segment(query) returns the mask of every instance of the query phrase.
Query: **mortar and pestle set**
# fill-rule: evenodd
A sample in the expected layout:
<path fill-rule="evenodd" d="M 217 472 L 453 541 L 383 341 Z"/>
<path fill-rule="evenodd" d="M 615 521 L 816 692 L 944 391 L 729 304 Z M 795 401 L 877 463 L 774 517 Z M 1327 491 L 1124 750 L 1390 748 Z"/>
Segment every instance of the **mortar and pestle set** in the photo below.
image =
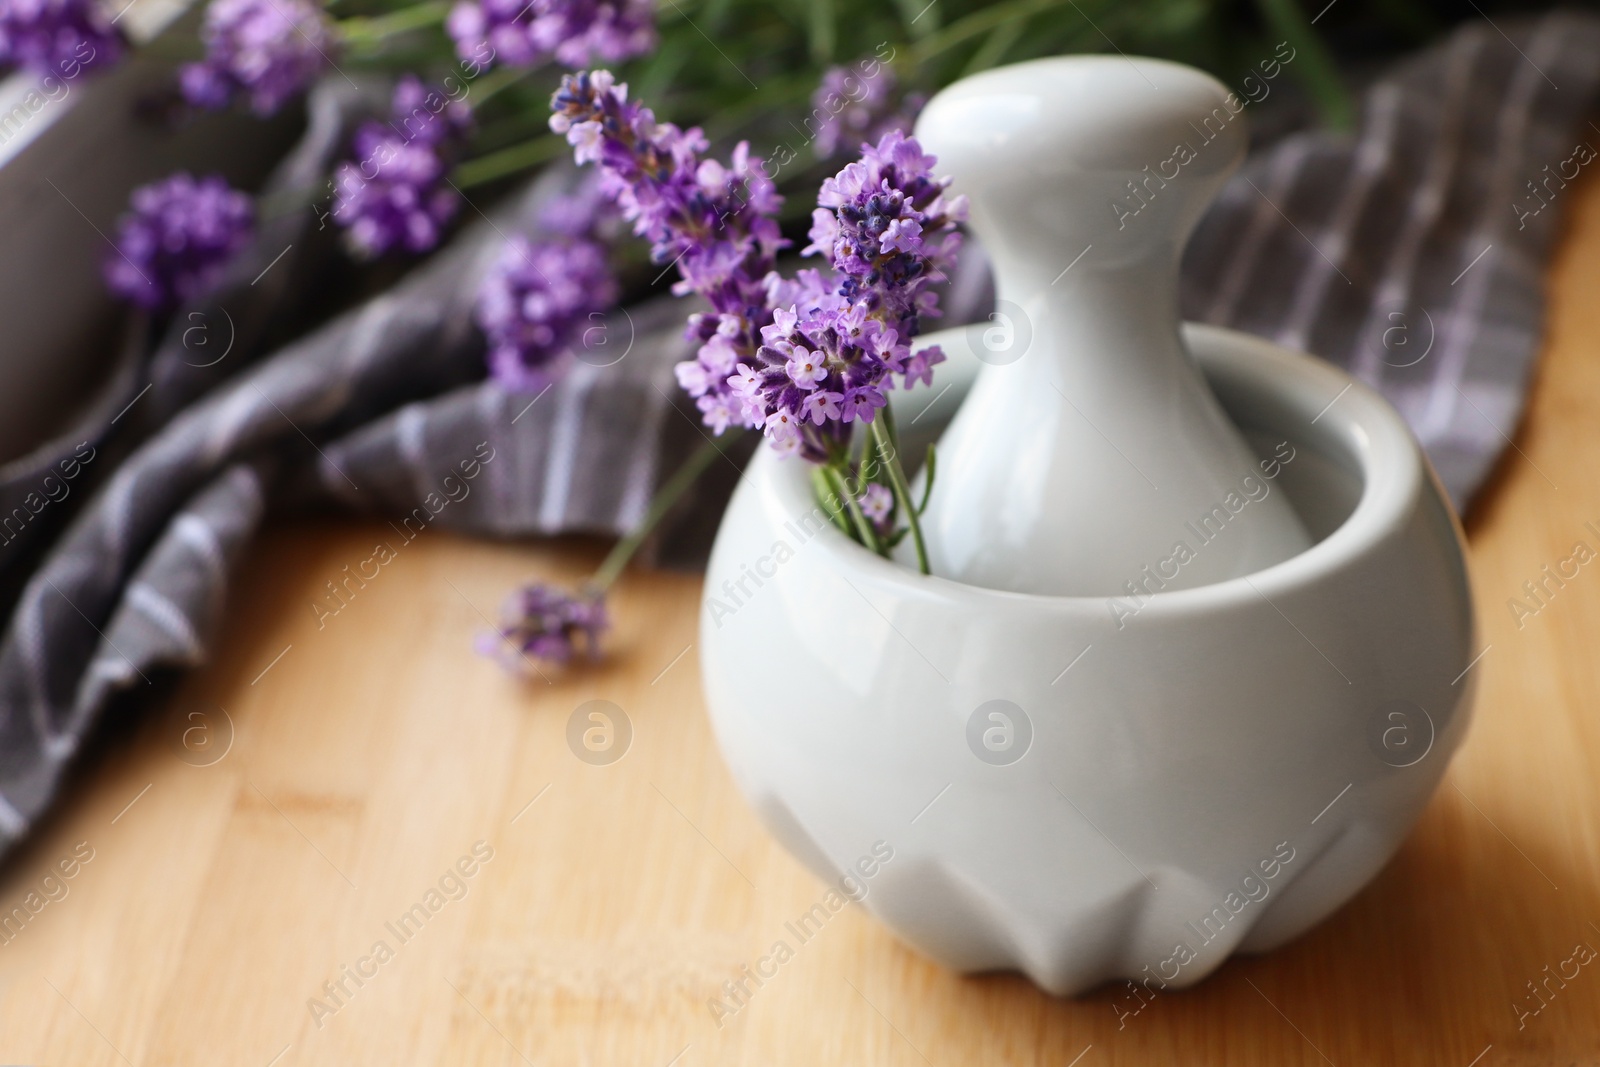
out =
<path fill-rule="evenodd" d="M 714 731 L 735 779 L 770 831 L 812 872 L 832 883 L 878 841 L 895 850 L 862 902 L 900 938 L 958 971 L 1019 969 L 1052 994 L 1076 994 L 1114 978 L 1179 989 L 1200 980 L 1234 951 L 1268 951 L 1307 930 L 1353 896 L 1389 859 L 1430 798 L 1469 722 L 1475 629 L 1459 525 L 1421 450 L 1398 414 L 1377 394 L 1331 366 L 1248 335 L 1178 321 L 1177 268 L 1188 234 L 1245 152 L 1246 132 L 1226 88 L 1204 74 L 1166 61 L 1077 56 L 1001 68 L 952 85 L 926 105 L 915 134 L 971 203 L 971 228 L 994 262 L 1000 309 L 993 325 L 928 335 L 947 352 L 932 389 L 890 394 L 900 426 L 929 425 L 959 406 L 939 440 L 939 466 L 923 522 L 933 575 L 874 555 L 816 516 L 806 465 L 761 449 L 725 514 L 708 571 L 707 594 L 762 564 L 760 585 L 731 612 L 702 606 L 702 669 Z"/>

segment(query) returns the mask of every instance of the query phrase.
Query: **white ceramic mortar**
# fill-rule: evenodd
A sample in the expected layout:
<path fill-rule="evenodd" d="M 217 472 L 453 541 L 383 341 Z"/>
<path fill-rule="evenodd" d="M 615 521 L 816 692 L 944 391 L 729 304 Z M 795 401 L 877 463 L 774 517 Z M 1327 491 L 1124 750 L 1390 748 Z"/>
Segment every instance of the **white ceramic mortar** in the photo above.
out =
<path fill-rule="evenodd" d="M 817 875 L 833 882 L 883 840 L 895 855 L 867 884 L 865 906 L 912 946 L 962 972 L 1015 967 L 1052 992 L 1070 995 L 1117 976 L 1187 986 L 1235 951 L 1266 951 L 1300 934 L 1348 900 L 1386 863 L 1424 807 L 1469 724 L 1475 631 L 1459 526 L 1420 449 L 1397 413 L 1378 395 L 1329 366 L 1243 334 L 1189 325 L 1183 337 L 1230 418 L 1267 463 L 1285 441 L 1293 456 L 1268 483 L 1289 500 L 1314 542 L 1305 552 L 1244 577 L 1148 596 L 1131 616 L 1104 597 L 1031 596 L 928 577 L 870 554 L 829 525 L 813 499 L 805 463 L 760 452 L 735 495 L 716 540 L 701 614 L 701 661 L 712 725 L 734 777 L 771 832 Z M 980 365 L 960 330 L 934 336 L 951 356 L 932 390 L 893 393 L 903 434 L 939 387 L 955 384 L 919 426 L 957 405 Z"/>

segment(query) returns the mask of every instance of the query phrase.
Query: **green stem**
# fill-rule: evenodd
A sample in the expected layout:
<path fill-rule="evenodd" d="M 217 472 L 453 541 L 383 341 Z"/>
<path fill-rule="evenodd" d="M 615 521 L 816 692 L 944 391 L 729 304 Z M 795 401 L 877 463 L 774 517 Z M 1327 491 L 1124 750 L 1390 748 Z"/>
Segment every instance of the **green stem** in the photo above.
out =
<path fill-rule="evenodd" d="M 335 24 L 345 41 L 355 44 L 377 43 L 388 37 L 445 22 L 451 6 L 441 0 L 426 0 L 421 3 L 379 16 L 354 16 L 339 20 Z"/>
<path fill-rule="evenodd" d="M 1293 71 L 1315 101 L 1323 120 L 1330 128 L 1343 131 L 1353 127 L 1354 109 L 1351 97 L 1343 83 L 1332 59 L 1313 26 L 1299 6 L 1298 0 L 1256 0 L 1256 5 L 1266 22 L 1296 50 Z"/>
<path fill-rule="evenodd" d="M 1016 43 L 1029 23 L 1028 16 L 1021 16 L 997 27 L 989 33 L 963 69 L 961 76 L 966 77 L 994 67 Z"/>
<path fill-rule="evenodd" d="M 830 463 L 822 468 L 832 490 L 844 503 L 861 542 L 873 552 L 881 556 L 885 554 L 876 532 L 866 517 L 854 495 L 849 492 L 848 483 L 838 466 Z"/>
<path fill-rule="evenodd" d="M 809 100 L 816 87 L 817 77 L 813 71 L 809 71 L 764 82 L 760 96 L 749 95 L 730 105 L 718 108 L 701 123 L 708 137 L 715 142 L 732 139 L 735 134 L 749 132 L 758 119 L 782 113 L 790 106 Z M 791 119 L 791 124 L 776 128 L 772 136 L 783 138 L 782 144 L 799 153 L 815 138 L 803 125 L 793 124 Z"/>
<path fill-rule="evenodd" d="M 1050 8 L 1061 6 L 1066 0 L 1013 0 L 981 9 L 963 17 L 923 39 L 911 49 L 911 65 L 914 70 L 932 58 L 974 37 L 988 33 L 1014 19 L 1024 19 Z"/>
<path fill-rule="evenodd" d="M 468 94 L 468 98 L 474 108 L 479 107 L 500 92 L 537 72 L 542 72 L 545 67 L 523 67 L 501 66 L 493 69 L 480 77 L 475 86 Z"/>
<path fill-rule="evenodd" d="M 825 468 L 821 466 L 813 466 L 812 473 L 813 490 L 818 501 L 825 501 L 829 495 L 835 495 L 832 483 L 828 477 Z M 826 508 L 833 525 L 848 537 L 854 537 L 854 532 L 846 515 L 847 508 Z"/>
<path fill-rule="evenodd" d="M 939 13 L 936 5 L 930 4 L 926 6 L 918 0 L 896 0 L 904 28 L 910 36 L 919 39 L 925 38 L 933 33 L 939 28 L 940 22 Z"/>
<path fill-rule="evenodd" d="M 713 460 L 724 454 L 725 445 L 741 436 L 744 430 L 735 428 L 720 438 L 708 438 L 687 458 L 683 464 L 656 492 L 640 522 L 614 545 L 586 586 L 599 593 L 604 593 L 619 577 L 638 550 L 671 508 L 696 481 Z"/>
<path fill-rule="evenodd" d="M 930 442 L 927 447 L 923 471 L 924 486 L 923 497 L 916 510 L 916 514 L 920 517 L 926 510 L 930 499 L 936 473 L 937 456 L 935 443 Z"/>
<path fill-rule="evenodd" d="M 888 458 L 887 468 L 892 488 L 899 505 L 899 511 L 905 516 L 911 532 L 921 573 L 927 575 L 931 573 L 919 517 L 900 460 L 897 444 L 897 436 L 889 409 L 885 406 L 871 424 L 871 432 L 877 444 L 880 456 Z"/>
<path fill-rule="evenodd" d="M 463 162 L 455 168 L 453 179 L 457 187 L 466 188 L 483 184 L 540 165 L 562 154 L 566 149 L 566 142 L 559 136 L 548 134 Z"/>
<path fill-rule="evenodd" d="M 311 208 L 318 200 L 326 195 L 325 190 L 319 187 L 304 187 L 280 190 L 275 193 L 258 196 L 256 203 L 257 219 L 270 220 Z"/>

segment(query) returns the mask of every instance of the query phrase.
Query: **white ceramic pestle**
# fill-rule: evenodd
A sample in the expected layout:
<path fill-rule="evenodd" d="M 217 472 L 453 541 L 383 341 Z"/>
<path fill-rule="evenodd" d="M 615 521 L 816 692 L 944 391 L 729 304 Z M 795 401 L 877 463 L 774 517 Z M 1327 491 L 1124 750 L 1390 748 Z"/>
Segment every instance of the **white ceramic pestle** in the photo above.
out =
<path fill-rule="evenodd" d="M 937 476 L 923 523 L 933 573 L 972 585 L 1040 594 L 1117 596 L 1193 587 L 1252 573 L 1300 553 L 1310 544 L 1297 516 L 1259 464 L 1221 409 L 1179 336 L 1178 263 L 1192 227 L 1244 154 L 1247 138 L 1241 102 L 1214 79 L 1193 69 L 1157 60 L 1114 57 L 1066 57 L 1023 63 L 965 79 L 933 97 L 917 122 L 916 135 L 971 205 L 971 227 L 995 263 L 999 304 L 993 322 L 975 327 L 974 346 L 987 365 L 939 445 Z"/>

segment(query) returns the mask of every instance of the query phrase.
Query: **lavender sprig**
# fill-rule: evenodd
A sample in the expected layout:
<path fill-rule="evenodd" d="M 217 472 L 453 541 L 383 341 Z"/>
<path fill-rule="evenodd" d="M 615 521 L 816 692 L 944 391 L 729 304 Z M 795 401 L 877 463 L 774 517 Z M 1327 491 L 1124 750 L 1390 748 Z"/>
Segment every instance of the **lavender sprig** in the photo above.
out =
<path fill-rule="evenodd" d="M 463 0 L 453 7 L 445 24 L 462 60 L 480 59 L 486 49 L 498 61 L 512 67 L 528 67 L 552 57 L 563 66 L 580 69 L 595 61 L 618 62 L 649 52 L 656 44 L 652 4 L 647 0 Z"/>
<path fill-rule="evenodd" d="M 335 198 L 331 214 L 335 223 L 346 230 L 346 242 L 357 257 L 368 259 L 398 250 L 421 254 L 436 246 L 459 206 L 459 196 L 448 182 L 445 156 L 471 123 L 471 110 L 458 101 L 434 109 L 426 105 L 430 99 L 444 99 L 426 91 L 413 75 L 399 82 L 393 97 L 391 122 L 364 122 L 354 137 L 355 160 L 341 163 L 334 173 Z"/>
<path fill-rule="evenodd" d="M 921 92 L 901 93 L 892 68 L 869 57 L 858 62 L 854 69 L 836 66 L 825 71 L 812 97 L 812 118 L 817 120 L 813 146 L 819 159 L 830 159 L 848 144 L 875 143 L 892 130 L 909 130 L 927 98 Z"/>
<path fill-rule="evenodd" d="M 40 75 L 71 79 L 86 69 L 115 63 L 126 50 L 126 41 L 98 0 L 5 0 L 0 6 L 0 68 L 24 67 Z"/>
<path fill-rule="evenodd" d="M 772 321 L 766 281 L 774 272 L 777 252 L 787 245 L 774 219 L 782 199 L 745 142 L 737 145 L 728 166 L 698 157 L 708 144 L 698 127 L 685 131 L 670 123 L 656 123 L 651 110 L 627 99 L 626 91 L 604 70 L 567 76 L 552 101 L 551 129 L 568 137 L 579 163 L 597 162 L 601 169 L 603 190 L 616 201 L 635 233 L 649 240 L 654 261 L 675 264 L 681 279 L 674 287 L 676 293 L 696 292 L 710 302 L 712 313 L 691 315 L 687 336 L 700 344 L 698 359 L 677 367 L 678 380 L 694 397 L 706 423 L 719 435 L 731 426 L 759 426 L 728 380 L 741 360 L 754 358 L 762 329 Z"/>
<path fill-rule="evenodd" d="M 590 659 L 597 659 L 600 651 L 599 640 L 610 624 L 602 595 L 591 591 L 574 595 L 548 583 L 536 582 L 522 587 L 509 596 L 502 607 L 502 622 L 495 632 L 480 642 L 480 651 L 502 659 L 508 667 L 516 668 L 519 658 L 528 657 L 563 664 L 569 662 L 581 642 Z"/>
<path fill-rule="evenodd" d="M 757 365 L 740 365 L 735 387 L 762 418 L 767 434 L 781 450 L 797 449 L 818 463 L 838 456 L 849 443 L 852 421 L 872 422 L 897 374 L 907 389 L 919 381 L 931 385 L 932 368 L 945 358 L 936 345 L 913 354 L 911 347 L 924 319 L 938 316 L 937 297 L 929 286 L 944 279 L 962 239 L 954 226 L 966 217 L 966 198 L 944 199 L 946 181 L 932 177 L 933 157 L 923 154 L 916 141 L 893 129 L 874 146 L 864 146 L 864 157 L 823 182 L 805 254 L 827 254 L 833 267 L 830 290 L 818 294 L 810 281 L 789 292 L 784 285 L 773 286 L 776 300 L 795 299 L 788 308 L 775 310 L 773 324 L 763 330 Z"/>
<path fill-rule="evenodd" d="M 866 479 L 855 477 L 851 459 L 852 423 L 865 422 L 897 507 L 916 542 L 919 564 L 927 572 L 925 547 L 888 418 L 874 421 L 897 377 L 904 387 L 931 382 L 932 368 L 945 358 L 935 345 L 913 354 L 911 347 L 924 319 L 939 314 L 932 284 L 943 279 L 961 240 L 954 227 L 966 216 L 966 198 L 944 199 L 945 181 L 932 176 L 933 158 L 896 129 L 822 186 L 806 253 L 828 254 L 832 272 L 803 271 L 788 281 L 774 271 L 776 253 L 785 244 L 774 221 L 780 201 L 765 171 L 740 142 L 728 167 L 698 157 L 708 145 L 700 132 L 660 123 L 604 70 L 567 76 L 552 101 L 551 129 L 566 136 L 579 163 L 598 162 L 606 186 L 638 233 L 651 241 L 654 259 L 676 264 L 681 279 L 673 291 L 699 293 L 714 312 L 690 316 L 689 338 L 701 343 L 695 359 L 677 365 L 678 381 L 696 400 L 705 422 L 719 435 L 730 425 L 760 427 L 774 446 L 833 469 L 829 483 L 858 486 L 846 495 L 863 543 L 887 553 L 860 507 Z M 882 514 L 881 496 L 874 494 L 873 507 Z"/>
<path fill-rule="evenodd" d="M 514 235 L 480 286 L 475 317 L 488 339 L 487 359 L 492 377 L 510 391 L 537 392 L 552 382 L 593 323 L 590 317 L 613 306 L 619 294 L 600 243 L 581 237 L 560 237 L 536 242 Z"/>
<path fill-rule="evenodd" d="M 214 0 L 208 5 L 200 34 L 207 50 L 203 61 L 184 65 L 178 77 L 185 98 L 198 108 L 221 109 L 237 96 L 246 96 L 255 114 L 268 117 L 305 89 L 330 62 L 329 53 L 335 48 L 333 31 L 320 6 L 308 0 Z"/>
<path fill-rule="evenodd" d="M 251 241 L 255 213 L 249 195 L 229 187 L 219 175 L 197 179 L 180 171 L 166 179 L 137 188 L 130 196 L 130 212 L 120 217 L 113 252 L 104 259 L 104 276 L 114 294 L 146 309 L 161 310 L 203 294 L 217 283 L 230 260 Z"/>
<path fill-rule="evenodd" d="M 581 591 L 572 594 L 548 583 L 538 582 L 527 585 L 506 601 L 501 627 L 492 635 L 486 635 L 480 649 L 503 659 L 507 648 L 561 664 L 569 660 L 581 637 L 591 658 L 599 657 L 599 637 L 610 625 L 605 603 L 606 594 L 651 533 L 712 462 L 723 455 L 719 442 L 708 440 L 702 443 L 655 493 L 645 513 L 625 537 L 619 539 Z"/>

